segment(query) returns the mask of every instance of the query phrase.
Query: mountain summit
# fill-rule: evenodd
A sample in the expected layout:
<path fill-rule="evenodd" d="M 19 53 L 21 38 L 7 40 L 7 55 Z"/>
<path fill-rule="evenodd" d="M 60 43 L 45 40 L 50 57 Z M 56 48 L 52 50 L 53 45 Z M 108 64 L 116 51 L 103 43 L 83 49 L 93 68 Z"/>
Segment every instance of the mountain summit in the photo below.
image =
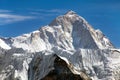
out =
<path fill-rule="evenodd" d="M 65 15 L 57 17 L 56 19 L 51 22 L 49 26 L 60 26 L 62 27 L 62 31 L 66 34 L 69 34 L 67 35 L 71 36 L 73 42 L 72 43 L 73 47 L 76 48 L 81 48 L 96 49 L 100 49 L 109 48 L 113 48 L 113 45 L 111 43 L 106 37 L 100 30 L 94 30 L 90 24 L 83 18 L 75 13 L 76 12 L 70 11 L 65 14 Z"/>
<path fill-rule="evenodd" d="M 119 56 L 120 58 L 120 54 L 119 50 L 115 49 L 111 42 L 109 40 L 100 30 L 96 30 L 82 17 L 78 15 L 74 11 L 70 11 L 63 15 L 59 16 L 52 21 L 49 25 L 42 27 L 38 30 L 31 32 L 31 33 L 12 38 L 0 38 L 0 63 L 1 61 L 0 70 L 0 79 L 3 80 L 66 80 L 66 77 L 70 80 L 70 79 L 75 80 L 119 80 L 120 78 L 120 61 Z"/>

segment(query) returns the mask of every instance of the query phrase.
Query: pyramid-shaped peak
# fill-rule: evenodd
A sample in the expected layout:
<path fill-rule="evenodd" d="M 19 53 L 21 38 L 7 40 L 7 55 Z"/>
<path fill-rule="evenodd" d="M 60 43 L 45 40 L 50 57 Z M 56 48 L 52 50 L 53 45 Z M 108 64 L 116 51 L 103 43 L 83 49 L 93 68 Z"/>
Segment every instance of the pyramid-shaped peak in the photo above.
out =
<path fill-rule="evenodd" d="M 69 22 L 69 24 L 77 22 L 76 24 L 78 24 L 82 23 L 80 24 L 84 23 L 88 23 L 84 18 L 80 16 L 75 12 L 71 10 L 67 12 L 63 15 L 59 16 L 52 21 L 49 25 L 49 26 L 53 26 L 57 25 L 55 26 L 59 25 L 63 25 L 64 23 L 64 25 L 68 25 Z M 68 24 L 66 24 L 66 23 L 67 23 Z"/>
<path fill-rule="evenodd" d="M 75 12 L 71 10 L 69 11 L 64 15 L 72 15 L 77 13 Z"/>

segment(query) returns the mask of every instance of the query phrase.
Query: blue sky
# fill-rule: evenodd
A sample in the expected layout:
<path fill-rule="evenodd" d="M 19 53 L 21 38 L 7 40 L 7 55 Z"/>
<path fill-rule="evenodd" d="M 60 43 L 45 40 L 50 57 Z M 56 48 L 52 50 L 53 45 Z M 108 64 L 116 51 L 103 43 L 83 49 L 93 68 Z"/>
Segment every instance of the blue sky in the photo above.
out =
<path fill-rule="evenodd" d="M 111 41 L 116 47 L 120 47 L 120 0 L 0 0 L 0 36 L 3 37 L 14 37 L 20 35 L 24 33 L 28 33 L 34 30 L 38 29 L 42 26 L 49 24 L 55 17 L 65 14 L 68 10 L 72 10 L 76 12 L 83 17 L 96 29 L 100 29 Z"/>

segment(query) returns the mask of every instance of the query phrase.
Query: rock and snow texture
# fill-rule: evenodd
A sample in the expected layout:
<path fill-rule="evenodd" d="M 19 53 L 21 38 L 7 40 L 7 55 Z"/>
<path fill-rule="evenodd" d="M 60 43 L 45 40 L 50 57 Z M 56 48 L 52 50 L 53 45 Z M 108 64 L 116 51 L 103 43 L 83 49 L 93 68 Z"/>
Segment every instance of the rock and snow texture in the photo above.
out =
<path fill-rule="evenodd" d="M 84 80 L 91 80 L 89 79 L 96 80 L 119 80 L 120 78 L 120 50 L 114 49 L 114 47 L 107 37 L 99 30 L 94 30 L 88 22 L 83 18 L 72 11 L 68 11 L 65 15 L 60 16 L 53 20 L 50 24 L 28 34 L 24 34 L 24 35 L 13 38 L 4 39 L 0 39 L 0 79 L 3 80 L 42 80 L 46 80 L 47 75 L 52 71 L 57 71 L 56 76 L 57 77 L 62 75 L 64 73 L 74 76 L 80 75 L 81 76 L 76 78 L 80 79 L 80 77 Z M 55 64 L 56 56 L 63 60 L 67 64 L 67 68 L 71 69 L 69 70 L 71 71 L 62 72 L 62 74 L 58 68 Z M 66 65 L 63 65 L 63 63 L 61 63 L 62 67 L 64 66 L 65 67 L 60 69 L 64 71 Z M 53 80 L 53 78 L 50 79 Z"/>
<path fill-rule="evenodd" d="M 62 16 L 57 17 L 55 20 L 54 20 L 48 25 L 41 28 L 40 29 L 40 30 L 33 31 L 32 33 L 21 35 L 23 36 L 14 37 L 16 38 L 11 39 L 12 44 L 10 45 L 13 47 L 20 48 L 24 48 L 22 49 L 27 50 L 31 52 L 38 52 L 44 50 L 48 50 L 55 46 L 59 46 L 61 48 L 68 50 L 73 50 L 81 48 L 88 49 L 102 49 L 113 48 L 113 46 L 109 40 L 106 37 L 100 30 L 95 30 L 89 25 L 87 21 L 85 21 L 82 17 L 78 16 L 75 12 L 71 11 L 69 11 L 69 12 Z"/>
<path fill-rule="evenodd" d="M 7 50 L 12 48 L 8 45 L 7 46 L 7 42 L 6 44 L 5 41 L 1 39 L 0 40 L 0 47 L 4 49 L 8 49 Z"/>

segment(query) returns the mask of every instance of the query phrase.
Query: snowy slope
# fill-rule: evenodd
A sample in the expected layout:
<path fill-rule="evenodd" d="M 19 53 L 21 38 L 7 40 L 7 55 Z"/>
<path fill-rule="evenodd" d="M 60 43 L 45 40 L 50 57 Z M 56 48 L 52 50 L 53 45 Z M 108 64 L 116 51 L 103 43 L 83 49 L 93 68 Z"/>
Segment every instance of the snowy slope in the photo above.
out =
<path fill-rule="evenodd" d="M 6 43 L 5 42 L 4 40 L 0 39 L 0 47 L 4 49 L 8 49 L 7 50 L 12 48 Z"/>
<path fill-rule="evenodd" d="M 84 79 L 82 80 L 91 80 L 89 79 L 96 80 L 119 80 L 120 78 L 120 50 L 116 49 L 114 49 L 114 47 L 107 37 L 99 30 L 95 30 L 84 18 L 78 15 L 74 12 L 73 11 L 69 11 L 64 15 L 58 17 L 53 20 L 50 24 L 30 33 L 26 34 L 16 37 L 8 39 L 0 39 L 0 47 L 4 49 L 0 51 L 0 57 L 1 55 L 0 61 L 6 64 L 2 64 L 0 67 L 0 79 L 2 80 L 6 79 L 7 80 L 19 79 L 17 80 L 40 80 L 46 77 L 52 70 L 56 70 L 54 64 L 55 66 L 55 61 L 57 57 L 58 57 L 64 61 L 67 65 L 67 66 L 74 75 L 74 76 L 79 75 Z M 6 56 L 3 55 L 6 54 Z"/>

